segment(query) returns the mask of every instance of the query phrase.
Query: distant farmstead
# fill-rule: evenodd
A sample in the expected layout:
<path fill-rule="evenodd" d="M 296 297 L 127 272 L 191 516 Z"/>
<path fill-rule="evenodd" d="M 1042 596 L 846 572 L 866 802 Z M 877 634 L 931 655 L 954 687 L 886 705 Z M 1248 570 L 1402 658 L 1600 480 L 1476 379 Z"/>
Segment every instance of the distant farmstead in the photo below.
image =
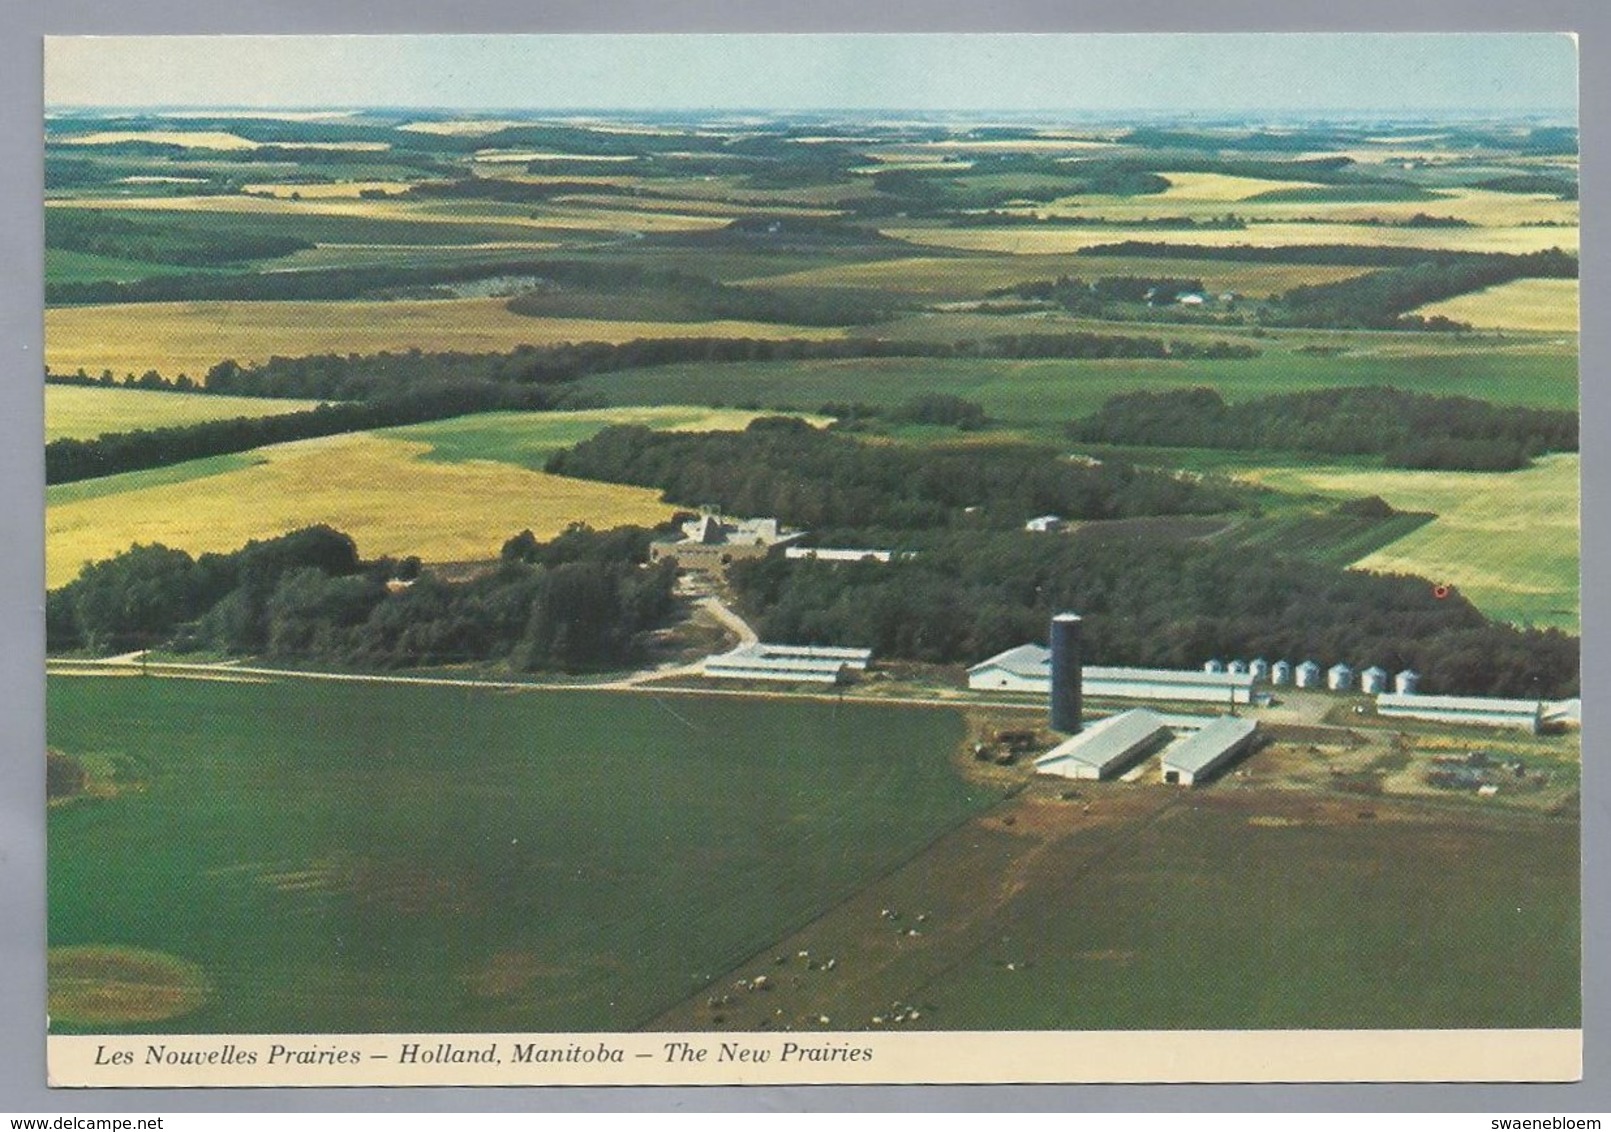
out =
<path fill-rule="evenodd" d="M 681 569 L 720 570 L 734 561 L 766 557 L 776 548 L 794 543 L 805 537 L 806 532 L 784 529 L 776 518 L 735 519 L 708 512 L 682 525 L 683 538 L 658 541 L 650 543 L 650 561 L 673 560 Z"/>

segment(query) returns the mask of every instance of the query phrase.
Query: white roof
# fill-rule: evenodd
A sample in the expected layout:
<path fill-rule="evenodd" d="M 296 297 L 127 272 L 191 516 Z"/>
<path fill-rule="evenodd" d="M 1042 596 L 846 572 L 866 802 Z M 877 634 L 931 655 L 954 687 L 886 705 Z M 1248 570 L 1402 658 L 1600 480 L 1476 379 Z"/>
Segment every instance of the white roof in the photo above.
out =
<path fill-rule="evenodd" d="M 1165 683 L 1201 687 L 1236 688 L 1251 687 L 1252 681 L 1249 674 L 1213 673 L 1190 670 L 1093 666 L 1082 666 L 1082 683 Z M 1039 644 L 1025 644 L 1005 651 L 973 666 L 968 670 L 970 674 L 996 668 L 1027 678 L 1050 678 L 1050 649 Z"/>
<path fill-rule="evenodd" d="M 1383 693 L 1377 697 L 1377 708 L 1416 708 L 1445 711 L 1523 715 L 1537 715 L 1540 711 L 1540 701 L 1532 700 L 1434 695 Z"/>
<path fill-rule="evenodd" d="M 1057 763 L 1074 762 L 1090 767 L 1100 772 L 1169 728 L 1167 722 L 1159 715 L 1146 709 L 1134 709 L 1104 719 L 1090 726 L 1035 760 L 1035 768 L 1043 769 Z"/>
<path fill-rule="evenodd" d="M 1217 719 L 1200 730 L 1174 744 L 1163 753 L 1162 763 L 1166 768 L 1198 774 L 1212 765 L 1229 750 L 1252 734 L 1256 727 L 1254 722 L 1245 718 L 1226 716 Z"/>

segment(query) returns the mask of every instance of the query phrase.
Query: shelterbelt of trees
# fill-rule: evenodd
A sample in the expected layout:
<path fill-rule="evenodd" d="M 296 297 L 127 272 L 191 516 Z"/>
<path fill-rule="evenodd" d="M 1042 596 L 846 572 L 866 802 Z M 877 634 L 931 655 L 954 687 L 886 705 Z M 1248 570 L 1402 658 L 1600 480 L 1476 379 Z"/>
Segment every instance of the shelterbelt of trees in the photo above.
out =
<path fill-rule="evenodd" d="M 1382 455 L 1385 466 L 1417 469 L 1508 471 L 1528 466 L 1532 457 L 1545 453 L 1578 451 L 1578 414 L 1572 411 L 1499 406 L 1466 397 L 1438 397 L 1377 386 L 1314 390 L 1280 395 L 1227 405 L 1216 390 L 1204 388 L 1163 392 L 1141 391 L 1113 396 L 1095 414 L 1068 424 L 1066 433 L 1075 441 L 1124 445 L 1289 451 L 1335 455 Z"/>
<path fill-rule="evenodd" d="M 112 434 L 91 440 L 61 439 L 46 444 L 46 482 L 54 484 L 154 467 L 291 440 L 496 410 L 590 408 L 588 401 L 552 387 L 594 373 L 691 361 L 708 363 L 870 357 L 1130 358 L 1243 357 L 1254 353 L 1231 347 L 1108 335 L 1070 334 L 1009 336 L 954 344 L 863 339 L 820 342 L 706 338 L 637 340 L 623 344 L 584 343 L 489 354 L 407 352 L 278 358 L 247 367 L 228 360 L 210 369 L 201 385 L 150 371 L 121 383 L 139 388 L 349 402 L 296 413 Z M 94 378 L 81 371 L 74 374 L 46 373 L 46 381 L 83 385 L 118 385 L 109 370 Z"/>
<path fill-rule="evenodd" d="M 351 537 L 322 525 L 199 559 L 161 545 L 143 545 L 89 567 L 74 581 L 47 598 L 47 643 L 50 650 L 102 652 L 153 646 L 261 656 L 277 660 L 381 669 L 472 661 L 503 662 L 516 671 L 583 671 L 622 666 L 638 659 L 641 632 L 662 622 L 672 610 L 673 565 L 646 566 L 649 530 L 624 528 L 601 534 L 576 527 L 548 543 L 538 543 L 527 531 L 510 540 L 497 570 L 470 581 L 450 582 L 421 570 L 417 560 L 361 560 Z"/>
<path fill-rule="evenodd" d="M 507 306 L 515 313 L 543 315 L 545 294 L 571 291 L 643 302 L 652 296 L 658 304 L 653 316 L 670 320 L 732 319 L 814 326 L 856 326 L 891 318 L 891 309 L 862 293 L 815 289 L 771 290 L 730 285 L 692 272 L 633 265 L 559 260 L 502 259 L 470 264 L 436 265 L 378 265 L 310 270 L 159 275 L 132 281 L 57 282 L 46 285 L 46 303 L 53 306 L 183 301 L 299 301 L 452 296 L 456 287 L 488 281 L 504 281 L 510 290 L 534 292 L 512 297 Z M 130 246 L 117 217 L 102 218 L 110 228 L 83 224 L 73 210 L 56 210 L 49 222 L 50 245 L 119 256 L 145 252 L 145 245 Z M 279 250 L 278 237 L 208 239 L 215 258 L 193 261 L 204 264 L 231 263 L 253 257 L 290 254 L 295 245 Z M 139 257 L 170 262 L 193 262 L 159 250 Z M 90 238 L 75 240 L 81 229 Z"/>
<path fill-rule="evenodd" d="M 1014 532 L 934 532 L 905 542 L 915 553 L 887 563 L 837 563 L 767 559 L 735 563 L 729 571 L 743 606 L 765 639 L 805 644 L 830 643 L 873 648 L 878 656 L 965 665 L 1027 641 L 1043 640 L 1051 612 L 1078 609 L 1084 617 L 1087 655 L 1092 663 L 1195 668 L 1208 656 L 1283 657 L 1417 670 L 1427 692 L 1556 697 L 1578 694 L 1579 640 L 1557 630 L 1524 630 L 1488 621 L 1458 593 L 1439 600 L 1424 579 L 1366 573 L 1155 533 L 1118 535 L 1098 525 L 1061 538 Z"/>
<path fill-rule="evenodd" d="M 663 489 L 668 500 L 692 507 L 713 504 L 737 514 L 776 516 L 787 524 L 813 529 L 865 527 L 914 530 L 962 526 L 977 528 L 1021 528 L 1027 518 L 1046 513 L 1082 519 L 1217 513 L 1233 509 L 1247 498 L 1233 489 L 1112 462 L 1096 465 L 1073 462 L 1052 448 L 1019 443 L 920 448 L 869 443 L 813 427 L 793 417 L 755 419 L 744 431 L 693 433 L 658 432 L 638 426 L 614 426 L 550 458 L 545 469 L 556 474 Z"/>

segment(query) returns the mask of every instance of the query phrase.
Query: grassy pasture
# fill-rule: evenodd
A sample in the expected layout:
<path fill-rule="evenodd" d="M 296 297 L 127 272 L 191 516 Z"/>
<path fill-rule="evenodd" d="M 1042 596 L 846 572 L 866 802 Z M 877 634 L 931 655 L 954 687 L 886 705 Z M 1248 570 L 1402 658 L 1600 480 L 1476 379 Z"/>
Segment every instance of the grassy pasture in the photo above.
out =
<path fill-rule="evenodd" d="M 856 890 L 998 795 L 967 787 L 948 764 L 964 729 L 952 710 L 731 698 L 548 692 L 513 695 L 457 688 L 53 678 L 49 688 L 49 742 L 67 751 L 116 751 L 146 768 L 144 791 L 52 811 L 49 828 L 49 936 L 52 947 L 117 946 L 165 952 L 199 968 L 212 988 L 207 1002 L 181 1018 L 88 1026 L 57 1017 L 56 1032 L 90 1029 L 165 1032 L 565 1031 L 633 1029 Z"/>
<path fill-rule="evenodd" d="M 308 401 L 177 393 L 135 389 L 89 387 L 50 384 L 45 387 L 45 440 L 50 441 L 63 438 L 89 439 L 111 432 L 185 425 L 220 419 L 269 416 L 311 409 L 319 402 Z"/>
<path fill-rule="evenodd" d="M 840 330 L 735 321 L 669 323 L 576 318 L 528 318 L 510 312 L 500 298 L 450 300 L 233 302 L 213 301 L 89 306 L 51 309 L 46 312 L 46 362 L 53 370 L 98 372 L 107 367 L 120 375 L 154 369 L 170 377 L 183 372 L 197 379 L 220 360 L 261 361 L 273 356 L 298 356 L 320 353 L 369 353 L 412 349 L 499 352 L 523 345 L 592 341 L 621 342 L 639 338 L 718 337 L 775 339 L 839 337 Z"/>
<path fill-rule="evenodd" d="M 1418 392 L 1479 397 L 1500 403 L 1557 408 L 1577 407 L 1576 362 L 1570 355 L 1488 353 L 1443 355 L 1314 357 L 1274 353 L 1242 361 L 1113 360 L 1109 361 L 873 359 L 744 363 L 717 366 L 679 365 L 590 376 L 577 387 L 614 405 L 696 404 L 814 409 L 833 400 L 892 406 L 923 392 L 949 393 L 979 402 L 996 420 L 1015 426 L 1053 426 L 1097 410 L 1110 395 L 1137 390 L 1211 386 L 1233 401 L 1304 389 L 1381 383 Z"/>
<path fill-rule="evenodd" d="M 1065 275 L 1088 280 L 1112 276 L 1137 276 L 1202 279 L 1206 287 L 1215 292 L 1234 291 L 1260 298 L 1302 285 L 1330 283 L 1364 274 L 1365 268 L 1247 263 L 1218 260 L 1182 260 L 1129 257 L 1033 256 L 975 256 L 947 257 L 920 256 L 863 263 L 836 264 L 783 274 L 754 277 L 743 282 L 766 287 L 842 287 L 904 293 L 927 299 L 958 300 L 982 298 L 990 291 L 1037 279 L 1054 279 Z"/>
<path fill-rule="evenodd" d="M 1240 246 L 1281 247 L 1308 245 L 1351 245 L 1422 248 L 1441 251 L 1526 253 L 1554 248 L 1577 250 L 1579 238 L 1577 227 L 1494 226 L 1466 228 L 1413 228 L 1341 222 L 1331 223 L 1272 222 L 1225 230 L 1124 228 L 1120 227 L 1015 226 L 994 228 L 946 228 L 892 227 L 882 229 L 883 234 L 918 245 L 965 250 L 1030 255 L 1069 254 L 1090 247 L 1131 240 L 1224 247 Z"/>
<path fill-rule="evenodd" d="M 1411 573 L 1452 585 L 1488 615 L 1509 622 L 1579 631 L 1579 456 L 1560 453 L 1540 459 L 1533 468 L 1511 473 L 1434 472 L 1324 467 L 1247 468 L 1241 476 L 1281 490 L 1339 497 L 1378 495 L 1399 510 L 1436 512 L 1438 518 L 1355 562 L 1355 567 L 1387 573 Z"/>
<path fill-rule="evenodd" d="M 430 444 L 365 434 L 346 434 L 261 448 L 249 456 L 205 462 L 212 474 L 187 475 L 187 466 L 124 474 L 46 491 L 46 585 L 57 587 L 73 579 L 87 562 L 110 557 L 136 543 L 160 543 L 194 553 L 231 550 L 254 538 L 270 537 L 312 524 L 331 523 L 353 536 L 364 556 L 415 555 L 434 562 L 494 559 L 503 541 L 527 527 L 545 539 L 580 521 L 599 527 L 662 522 L 674 512 L 653 490 L 552 476 L 502 462 L 423 460 Z"/>
<path fill-rule="evenodd" d="M 1549 332 L 1576 333 L 1579 325 L 1579 283 L 1573 279 L 1522 279 L 1419 307 L 1414 313 L 1426 316 L 1439 315 L 1480 328 L 1497 328 Z"/>

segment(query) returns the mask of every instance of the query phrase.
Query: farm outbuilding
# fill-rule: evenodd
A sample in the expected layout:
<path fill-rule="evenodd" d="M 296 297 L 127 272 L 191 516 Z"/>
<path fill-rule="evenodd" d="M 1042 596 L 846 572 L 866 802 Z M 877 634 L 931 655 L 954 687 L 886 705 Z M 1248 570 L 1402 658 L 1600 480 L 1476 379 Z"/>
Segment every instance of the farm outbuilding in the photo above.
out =
<path fill-rule="evenodd" d="M 1294 667 L 1289 661 L 1283 659 L 1275 662 L 1270 668 L 1270 679 L 1272 684 L 1280 686 L 1292 685 L 1294 677 Z"/>
<path fill-rule="evenodd" d="M 1420 677 L 1414 670 L 1406 669 L 1396 674 L 1393 679 L 1394 692 L 1400 695 L 1411 695 L 1416 693 Z"/>
<path fill-rule="evenodd" d="M 1318 663 L 1311 661 L 1305 661 L 1297 666 L 1294 672 L 1296 686 L 1302 688 L 1316 688 L 1321 686 L 1322 671 Z"/>
<path fill-rule="evenodd" d="M 707 511 L 697 518 L 682 524 L 682 538 L 655 541 L 650 544 L 650 561 L 671 559 L 682 569 L 720 571 L 733 561 L 762 557 L 806 537 L 806 532 L 786 529 L 774 518 L 735 519 Z"/>
<path fill-rule="evenodd" d="M 1226 664 L 1216 657 L 1205 662 L 1202 669 L 1206 673 L 1224 673 L 1226 670 Z"/>
<path fill-rule="evenodd" d="M 1372 666 L 1360 674 L 1360 681 L 1361 691 L 1370 695 L 1379 695 L 1387 690 L 1389 674 L 1379 666 Z"/>
<path fill-rule="evenodd" d="M 847 679 L 850 672 L 865 670 L 871 655 L 871 650 L 821 646 L 803 646 L 757 643 L 708 658 L 703 662 L 702 671 L 707 677 L 833 684 Z"/>
<path fill-rule="evenodd" d="M 1249 674 L 1249 666 L 1246 661 L 1239 659 L 1233 659 L 1227 666 L 1227 671 L 1232 674 L 1237 675 L 1244 675 Z"/>
<path fill-rule="evenodd" d="M 1162 743 L 1170 733 L 1167 722 L 1151 710 L 1137 708 L 1109 717 L 1089 726 L 1036 760 L 1034 766 L 1037 773 L 1080 779 L 1100 779 L 1108 776 Z"/>
<path fill-rule="evenodd" d="M 1354 669 L 1347 664 L 1339 662 L 1327 670 L 1327 688 L 1336 691 L 1347 691 L 1352 689 L 1354 685 Z"/>
<path fill-rule="evenodd" d="M 1251 676 L 1183 670 L 1083 666 L 1081 684 L 1084 698 L 1100 698 L 1247 704 L 1251 702 L 1252 681 Z M 975 690 L 1014 691 L 1049 695 L 1051 688 L 1050 649 L 1036 644 L 1025 644 L 990 658 L 968 669 L 968 688 Z"/>
<path fill-rule="evenodd" d="M 1200 730 L 1179 739 L 1164 750 L 1161 758 L 1163 782 L 1191 786 L 1199 783 L 1250 746 L 1256 734 L 1256 725 L 1253 721 L 1232 716 L 1227 716 L 1216 719 Z"/>
<path fill-rule="evenodd" d="M 1514 727 L 1538 733 L 1543 715 L 1541 701 L 1479 697 L 1435 696 L 1384 693 L 1376 698 L 1377 715 L 1389 717 L 1408 718 L 1496 727 Z"/>
<path fill-rule="evenodd" d="M 792 560 L 805 560 L 810 559 L 834 562 L 870 562 L 889 563 L 893 557 L 893 552 L 887 549 L 833 548 L 790 546 L 785 549 L 785 558 Z"/>
<path fill-rule="evenodd" d="M 1061 516 L 1047 514 L 1030 519 L 1025 524 L 1025 530 L 1040 533 L 1056 533 L 1065 530 L 1068 524 Z"/>
<path fill-rule="evenodd" d="M 1262 683 L 1269 682 L 1271 677 L 1271 665 L 1265 658 L 1259 657 L 1249 663 L 1247 671 L 1255 683 Z"/>

